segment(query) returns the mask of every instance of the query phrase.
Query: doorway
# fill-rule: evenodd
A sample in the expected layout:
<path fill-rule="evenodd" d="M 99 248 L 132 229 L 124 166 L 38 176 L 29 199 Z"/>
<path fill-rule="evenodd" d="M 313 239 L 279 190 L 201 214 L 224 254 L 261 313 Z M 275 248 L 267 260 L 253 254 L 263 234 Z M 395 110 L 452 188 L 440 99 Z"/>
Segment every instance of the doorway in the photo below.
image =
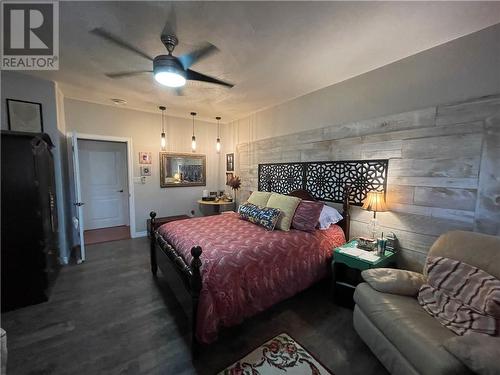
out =
<path fill-rule="evenodd" d="M 75 248 L 79 250 L 76 254 L 77 262 L 86 260 L 85 246 L 92 244 L 131 238 L 138 235 L 133 231 L 135 227 L 132 165 L 132 144 L 131 139 L 118 137 L 82 134 L 73 132 L 71 136 L 71 141 L 74 188 L 74 211 L 73 222 L 75 230 Z"/>
<path fill-rule="evenodd" d="M 84 240 L 87 245 L 97 243 L 130 238 L 129 203 L 129 197 L 127 163 L 127 145 L 123 142 L 81 139 L 78 143 L 80 181 L 82 198 L 85 205 L 83 220 Z"/>

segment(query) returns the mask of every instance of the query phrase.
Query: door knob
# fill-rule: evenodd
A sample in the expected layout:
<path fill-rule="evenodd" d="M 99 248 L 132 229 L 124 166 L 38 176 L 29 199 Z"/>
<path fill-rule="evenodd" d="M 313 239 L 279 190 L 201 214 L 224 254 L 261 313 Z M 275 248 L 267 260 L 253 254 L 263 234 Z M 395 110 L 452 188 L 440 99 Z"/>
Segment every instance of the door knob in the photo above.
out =
<path fill-rule="evenodd" d="M 76 204 L 75 202 L 75 206 L 76 206 L 80 207 L 84 205 L 86 203 L 81 202 L 77 202 Z"/>

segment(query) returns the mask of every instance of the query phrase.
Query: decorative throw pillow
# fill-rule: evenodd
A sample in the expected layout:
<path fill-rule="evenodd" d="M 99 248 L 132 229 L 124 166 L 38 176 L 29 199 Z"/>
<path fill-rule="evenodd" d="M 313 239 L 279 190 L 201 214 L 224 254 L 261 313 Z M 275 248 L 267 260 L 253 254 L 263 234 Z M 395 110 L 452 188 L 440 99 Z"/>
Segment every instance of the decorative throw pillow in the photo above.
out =
<path fill-rule="evenodd" d="M 400 269 L 382 268 L 375 268 L 362 271 L 361 274 L 362 278 L 374 289 L 380 292 L 416 297 L 420 288 L 426 281 L 426 277 L 422 274 L 415 272 Z"/>
<path fill-rule="evenodd" d="M 247 201 L 252 204 L 259 206 L 265 207 L 272 193 L 270 192 L 253 191 Z"/>
<path fill-rule="evenodd" d="M 324 205 L 323 203 L 319 202 L 302 200 L 297 207 L 292 222 L 292 227 L 299 230 L 306 231 L 314 231 L 318 223 L 319 218 Z"/>
<path fill-rule="evenodd" d="M 457 260 L 441 257 L 428 256 L 427 261 L 427 283 L 420 288 L 418 298 L 420 305 L 443 325 L 459 335 L 469 334 L 473 332 L 491 335 L 500 335 L 497 319 L 500 319 L 500 280 L 478 268 Z"/>
<path fill-rule="evenodd" d="M 285 231 L 289 231 L 292 221 L 294 215 L 297 207 L 301 200 L 300 198 L 293 197 L 275 193 L 272 193 L 266 205 L 266 206 L 278 209 L 282 212 L 278 220 L 277 228 Z"/>
<path fill-rule="evenodd" d="M 280 210 L 275 208 L 267 207 L 261 207 L 248 202 L 247 202 L 239 206 L 238 213 L 242 219 L 264 227 L 266 230 L 272 231 L 275 227 L 280 215 Z"/>
<path fill-rule="evenodd" d="M 319 229 L 328 229 L 332 224 L 336 224 L 338 222 L 343 219 L 342 215 L 334 208 L 324 204 L 319 219 Z"/>

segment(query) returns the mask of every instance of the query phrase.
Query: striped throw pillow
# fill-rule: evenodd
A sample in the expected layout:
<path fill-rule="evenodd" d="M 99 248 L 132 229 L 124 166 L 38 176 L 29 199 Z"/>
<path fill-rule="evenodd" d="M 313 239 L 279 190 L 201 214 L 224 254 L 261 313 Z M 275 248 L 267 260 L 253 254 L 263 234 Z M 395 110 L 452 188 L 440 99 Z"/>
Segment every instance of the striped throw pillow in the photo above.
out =
<path fill-rule="evenodd" d="M 439 257 L 427 257 L 427 283 L 420 288 L 418 298 L 420 305 L 443 325 L 459 335 L 463 335 L 474 332 L 496 336 L 500 335 L 500 280 L 478 268 L 454 259 Z"/>

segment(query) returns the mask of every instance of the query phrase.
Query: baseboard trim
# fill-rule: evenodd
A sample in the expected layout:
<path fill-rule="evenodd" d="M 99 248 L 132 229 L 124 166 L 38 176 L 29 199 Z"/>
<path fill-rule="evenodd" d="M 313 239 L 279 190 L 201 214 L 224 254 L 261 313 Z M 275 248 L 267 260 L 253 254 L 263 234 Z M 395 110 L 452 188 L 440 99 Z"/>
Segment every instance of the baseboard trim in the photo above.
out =
<path fill-rule="evenodd" d="M 140 231 L 142 232 L 137 232 L 133 233 L 132 238 L 135 238 L 146 237 L 148 233 L 146 232 L 148 231 Z"/>

